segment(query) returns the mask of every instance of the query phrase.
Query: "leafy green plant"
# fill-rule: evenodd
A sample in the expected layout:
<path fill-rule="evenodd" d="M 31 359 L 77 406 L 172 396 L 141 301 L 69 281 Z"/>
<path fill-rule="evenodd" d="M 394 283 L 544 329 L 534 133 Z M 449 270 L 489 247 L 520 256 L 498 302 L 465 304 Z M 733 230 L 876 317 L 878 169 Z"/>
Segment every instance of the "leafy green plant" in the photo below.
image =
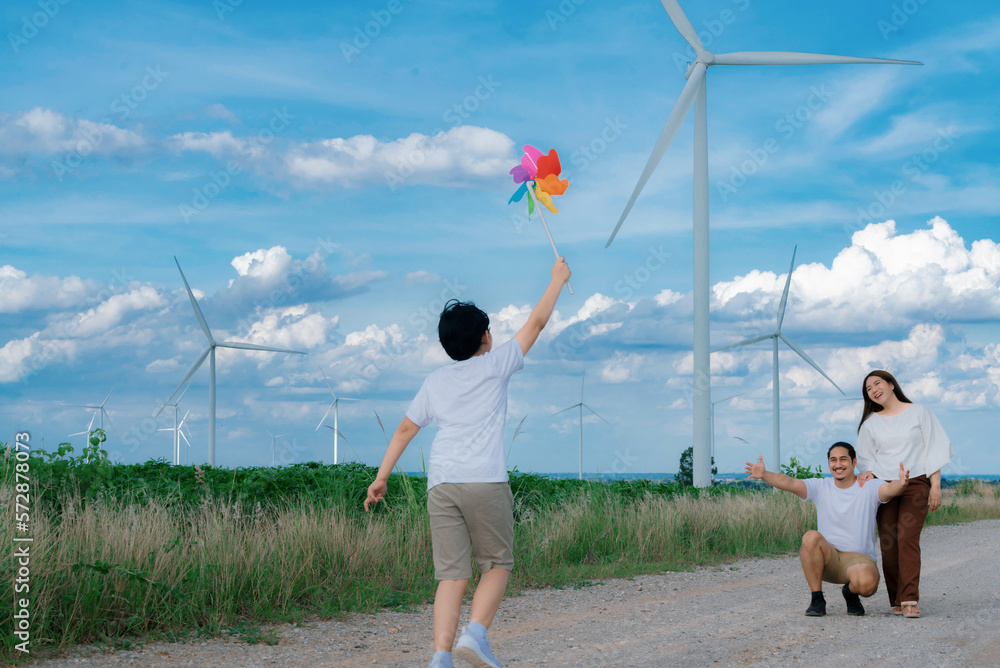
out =
<path fill-rule="evenodd" d="M 824 473 L 822 467 L 817 464 L 814 470 L 807 465 L 802 465 L 795 457 L 791 457 L 788 464 L 781 465 L 781 473 L 797 479 L 824 478 Z"/>
<path fill-rule="evenodd" d="M 678 468 L 678 472 L 674 480 L 681 485 L 688 487 L 693 486 L 693 446 L 684 450 L 681 455 Z M 714 456 L 711 462 L 713 480 L 718 471 L 714 464 Z"/>

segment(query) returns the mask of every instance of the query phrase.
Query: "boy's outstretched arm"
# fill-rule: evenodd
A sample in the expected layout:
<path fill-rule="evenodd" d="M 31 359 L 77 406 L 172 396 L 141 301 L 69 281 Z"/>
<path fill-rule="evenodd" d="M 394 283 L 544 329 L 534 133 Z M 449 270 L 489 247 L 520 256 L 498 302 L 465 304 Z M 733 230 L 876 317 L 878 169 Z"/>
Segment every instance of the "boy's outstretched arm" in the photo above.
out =
<path fill-rule="evenodd" d="M 386 495 L 388 478 L 405 449 L 421 428 L 405 415 L 390 441 L 385 455 L 374 482 L 369 486 L 363 508 L 368 511 L 371 505 L 380 501 Z"/>
<path fill-rule="evenodd" d="M 759 463 L 753 464 L 747 461 L 745 471 L 751 479 L 760 479 L 775 488 L 792 492 L 804 500 L 807 496 L 807 488 L 804 481 L 783 474 L 767 471 L 764 464 L 762 456 L 759 456 Z"/>
<path fill-rule="evenodd" d="M 522 353 L 526 355 L 536 341 L 540 333 L 547 323 L 554 309 L 555 304 L 561 292 L 562 286 L 570 280 L 571 272 L 563 257 L 558 257 L 551 271 L 551 280 L 545 292 L 530 314 L 526 323 L 519 331 L 515 337 L 520 345 Z"/>

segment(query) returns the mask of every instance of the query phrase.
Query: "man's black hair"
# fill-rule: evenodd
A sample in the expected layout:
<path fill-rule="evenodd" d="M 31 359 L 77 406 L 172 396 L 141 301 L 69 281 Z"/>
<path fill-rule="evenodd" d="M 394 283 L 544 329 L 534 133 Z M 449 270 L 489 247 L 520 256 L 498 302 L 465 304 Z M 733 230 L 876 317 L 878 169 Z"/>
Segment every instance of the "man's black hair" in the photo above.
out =
<path fill-rule="evenodd" d="M 852 461 L 857 458 L 855 448 L 851 444 L 844 442 L 835 442 L 829 449 L 827 455 L 830 459 L 830 454 L 834 448 L 841 447 L 846 448 L 850 457 Z"/>
<path fill-rule="evenodd" d="M 460 361 L 471 358 L 481 348 L 483 335 L 489 329 L 489 318 L 487 314 L 476 306 L 473 302 L 462 302 L 456 299 L 452 299 L 447 302 L 440 316 L 438 329 L 439 339 L 446 352 L 453 360 Z"/>

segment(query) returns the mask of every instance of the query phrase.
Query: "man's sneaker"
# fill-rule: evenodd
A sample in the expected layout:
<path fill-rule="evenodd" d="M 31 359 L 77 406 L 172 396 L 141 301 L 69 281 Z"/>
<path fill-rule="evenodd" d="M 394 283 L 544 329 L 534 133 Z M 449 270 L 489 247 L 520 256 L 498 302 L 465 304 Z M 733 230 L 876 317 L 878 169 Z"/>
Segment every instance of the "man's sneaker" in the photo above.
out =
<path fill-rule="evenodd" d="M 805 613 L 808 616 L 826 616 L 826 602 L 821 592 L 818 595 L 814 594 L 810 605 L 807 609 Z"/>
<path fill-rule="evenodd" d="M 464 629 L 462 634 L 453 653 L 453 655 L 467 662 L 471 665 L 477 668 L 502 668 L 500 662 L 495 658 L 490 649 L 489 642 L 485 640 L 481 643 Z"/>
<path fill-rule="evenodd" d="M 848 615 L 859 616 L 865 615 L 865 610 L 860 600 L 859 595 L 850 591 L 849 584 L 845 584 L 842 590 L 843 595 L 846 602 Z"/>

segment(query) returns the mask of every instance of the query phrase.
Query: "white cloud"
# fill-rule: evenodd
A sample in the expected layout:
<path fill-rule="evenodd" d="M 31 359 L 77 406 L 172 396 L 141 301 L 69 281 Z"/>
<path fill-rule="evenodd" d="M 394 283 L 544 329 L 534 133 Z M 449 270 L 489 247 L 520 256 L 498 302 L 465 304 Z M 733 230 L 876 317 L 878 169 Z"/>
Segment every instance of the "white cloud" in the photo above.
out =
<path fill-rule="evenodd" d="M 1000 245 L 989 239 L 977 240 L 967 249 L 965 242 L 945 220 L 937 217 L 929 221 L 930 229 L 917 230 L 909 234 L 897 234 L 895 221 L 871 224 L 853 234 L 851 246 L 841 251 L 829 267 L 816 263 L 797 266 L 792 279 L 784 330 L 806 329 L 821 332 L 845 332 L 874 331 L 905 327 L 928 320 L 943 321 L 966 319 L 1000 318 Z M 729 318 L 745 319 L 751 329 L 762 317 L 767 328 L 776 314 L 786 276 L 754 270 L 746 275 L 713 285 L 713 311 Z"/>
<path fill-rule="evenodd" d="M 220 103 L 217 103 L 206 107 L 205 111 L 209 117 L 225 120 L 235 124 L 241 124 L 241 122 L 237 116 L 230 110 Z"/>
<path fill-rule="evenodd" d="M 99 292 L 104 288 L 99 282 L 91 280 L 85 281 L 75 276 L 60 278 L 52 276 L 36 275 L 29 277 L 26 272 L 11 265 L 2 265 L 0 269 L 0 313 L 15 313 L 30 310 L 39 310 L 53 308 L 64 308 L 78 305 Z"/>
<path fill-rule="evenodd" d="M 441 281 L 441 278 L 438 274 L 424 270 L 420 270 L 415 272 L 410 272 L 406 274 L 406 283 L 408 287 L 423 283 L 437 283 Z"/>
<path fill-rule="evenodd" d="M 220 132 L 186 132 L 174 135 L 168 140 L 168 146 L 177 151 L 206 152 L 219 159 L 225 159 L 240 153 L 252 158 L 258 157 L 263 153 L 261 147 L 234 137 L 230 130 Z"/>
<path fill-rule="evenodd" d="M 92 154 L 109 154 L 123 152 L 133 152 L 144 147 L 147 141 L 136 132 L 102 122 L 68 118 L 52 110 L 38 107 L 17 116 L 0 115 L 0 154 L 9 155 L 37 154 L 50 155 L 73 152 L 84 158 Z"/>
<path fill-rule="evenodd" d="M 462 185 L 470 180 L 481 180 L 505 175 L 515 161 L 513 140 L 499 132 L 475 126 L 459 126 L 430 137 L 417 132 L 397 140 L 382 141 L 371 135 L 327 139 L 294 147 L 284 158 L 288 176 L 298 183 L 312 185 L 333 184 L 350 187 L 371 183 L 387 184 L 395 187 L 402 183 L 430 183 L 449 186 Z"/>

